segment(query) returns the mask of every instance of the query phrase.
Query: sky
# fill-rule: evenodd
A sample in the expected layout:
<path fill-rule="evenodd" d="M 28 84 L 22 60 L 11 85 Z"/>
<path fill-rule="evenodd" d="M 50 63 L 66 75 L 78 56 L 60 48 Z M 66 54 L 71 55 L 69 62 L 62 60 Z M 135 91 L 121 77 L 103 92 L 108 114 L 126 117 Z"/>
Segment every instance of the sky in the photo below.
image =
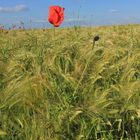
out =
<path fill-rule="evenodd" d="M 38 28 L 51 27 L 47 19 L 48 19 L 48 12 L 49 6 L 54 5 L 58 5 L 65 8 L 65 19 L 61 26 L 63 27 L 68 26 L 80 25 L 85 26 L 93 26 L 104 25 L 125 24 L 139 24 L 140 22 L 140 0 L 0 0 L 0 24 L 2 24 L 8 27 L 15 24 L 18 25 L 22 22 L 24 22 L 25 27 L 28 28 Z"/>

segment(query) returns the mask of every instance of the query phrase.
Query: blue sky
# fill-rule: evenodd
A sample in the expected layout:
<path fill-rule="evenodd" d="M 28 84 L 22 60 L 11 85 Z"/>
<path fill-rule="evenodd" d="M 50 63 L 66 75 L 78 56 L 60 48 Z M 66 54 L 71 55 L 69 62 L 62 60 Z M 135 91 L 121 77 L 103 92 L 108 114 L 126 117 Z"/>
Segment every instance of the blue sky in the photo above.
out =
<path fill-rule="evenodd" d="M 65 7 L 65 19 L 61 27 L 65 26 L 78 25 L 102 25 L 119 24 L 140 23 L 140 0 L 0 0 L 0 24 L 5 24 L 6 26 L 10 26 L 13 24 L 19 24 L 21 20 L 22 21 L 24 22 L 26 27 L 51 27 L 47 20 L 48 14 L 48 9 L 50 5 L 59 5 L 63 7 Z"/>

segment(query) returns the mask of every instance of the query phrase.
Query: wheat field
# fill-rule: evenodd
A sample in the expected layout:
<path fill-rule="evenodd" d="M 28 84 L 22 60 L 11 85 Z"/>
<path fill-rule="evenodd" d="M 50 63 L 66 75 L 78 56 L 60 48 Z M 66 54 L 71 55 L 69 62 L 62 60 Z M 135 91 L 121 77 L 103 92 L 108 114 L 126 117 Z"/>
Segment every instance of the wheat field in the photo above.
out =
<path fill-rule="evenodd" d="M 50 29 L 14 30 L 9 31 L 3 30 L 0 31 L 0 140 L 140 140 L 140 55 L 140 25 L 122 25 L 118 26 L 90 27 L 77 27 Z M 93 48 L 93 37 L 97 35 L 101 38 L 96 43 Z"/>

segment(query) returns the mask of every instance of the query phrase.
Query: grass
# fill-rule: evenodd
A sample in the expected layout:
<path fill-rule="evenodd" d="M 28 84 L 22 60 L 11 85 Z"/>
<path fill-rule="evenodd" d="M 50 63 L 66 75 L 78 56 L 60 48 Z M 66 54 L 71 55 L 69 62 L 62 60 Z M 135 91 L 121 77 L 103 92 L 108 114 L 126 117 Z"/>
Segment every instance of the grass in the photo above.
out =
<path fill-rule="evenodd" d="M 0 31 L 0 140 L 86 140 L 140 140 L 140 91 L 140 46 L 140 25 L 124 25 L 122 26 L 94 27 L 74 27 L 63 29 L 56 29 L 54 37 L 54 31 L 50 29 L 42 30 L 27 30 L 23 31 L 19 30 L 8 31 Z M 101 39 L 96 43 L 93 49 L 92 48 L 93 36 L 99 35 Z"/>

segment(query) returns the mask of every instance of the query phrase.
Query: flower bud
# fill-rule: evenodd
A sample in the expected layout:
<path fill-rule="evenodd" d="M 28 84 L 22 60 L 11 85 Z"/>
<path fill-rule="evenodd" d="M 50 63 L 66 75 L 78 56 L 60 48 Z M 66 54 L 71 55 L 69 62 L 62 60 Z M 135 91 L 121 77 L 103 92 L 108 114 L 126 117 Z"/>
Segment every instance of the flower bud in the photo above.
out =
<path fill-rule="evenodd" d="M 95 36 L 94 39 L 94 41 L 97 41 L 101 38 L 99 36 Z"/>

